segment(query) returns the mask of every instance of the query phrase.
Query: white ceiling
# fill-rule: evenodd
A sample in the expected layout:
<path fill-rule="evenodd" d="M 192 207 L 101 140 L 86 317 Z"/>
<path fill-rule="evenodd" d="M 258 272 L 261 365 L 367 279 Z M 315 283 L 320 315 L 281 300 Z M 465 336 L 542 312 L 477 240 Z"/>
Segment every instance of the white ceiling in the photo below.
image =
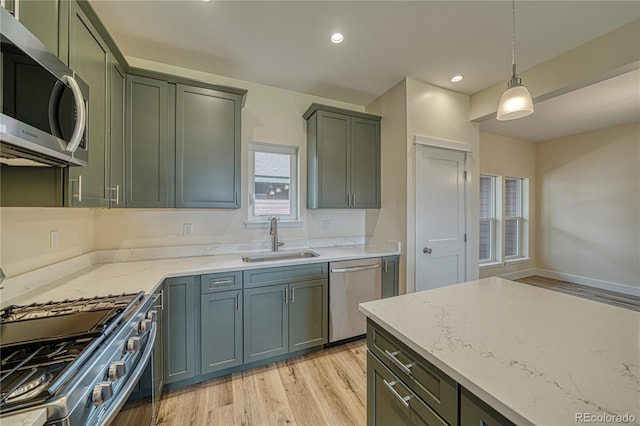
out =
<path fill-rule="evenodd" d="M 473 94 L 509 77 L 511 57 L 511 1 L 251 1 L 145 0 L 139 1 L 91 0 L 92 5 L 124 55 L 181 66 L 362 105 L 366 105 L 406 76 L 466 94 Z M 520 1 L 516 2 L 517 20 L 517 62 L 519 71 L 525 70 L 606 33 L 640 17 L 640 3 L 636 1 Z M 345 34 L 345 41 L 338 46 L 329 42 L 329 37 L 335 30 Z M 456 84 L 449 81 L 454 74 L 463 74 L 466 79 Z M 502 133 L 500 125 L 488 124 L 493 132 Z M 536 105 L 536 117 L 547 107 Z"/>

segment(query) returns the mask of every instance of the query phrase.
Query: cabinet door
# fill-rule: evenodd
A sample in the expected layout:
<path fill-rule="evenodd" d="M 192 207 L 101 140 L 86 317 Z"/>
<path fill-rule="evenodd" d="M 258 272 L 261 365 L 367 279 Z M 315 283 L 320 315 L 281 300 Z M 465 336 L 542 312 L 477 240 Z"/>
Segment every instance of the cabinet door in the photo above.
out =
<path fill-rule="evenodd" d="M 383 258 L 382 285 L 382 298 L 396 296 L 399 294 L 399 256 L 389 256 Z"/>
<path fill-rule="evenodd" d="M 244 363 L 248 363 L 287 353 L 289 348 L 288 337 L 289 312 L 288 307 L 288 284 L 278 285 L 248 289 L 244 290 Z"/>
<path fill-rule="evenodd" d="M 125 206 L 124 166 L 124 146 L 125 134 L 124 130 L 125 114 L 125 74 L 120 66 L 115 60 L 112 55 L 110 76 L 111 80 L 110 97 L 110 174 L 109 197 L 109 207 L 114 208 L 121 208 Z"/>
<path fill-rule="evenodd" d="M 317 115 L 317 170 L 318 176 L 316 184 L 318 188 L 310 188 L 309 191 L 317 191 L 318 208 L 349 208 L 349 180 L 348 167 L 350 159 L 349 143 L 350 135 L 350 117 L 346 115 L 318 110 Z"/>
<path fill-rule="evenodd" d="M 240 176 L 240 116 L 241 100 L 240 96 L 207 89 L 178 84 L 176 88 L 176 207 L 239 208 Z"/>
<path fill-rule="evenodd" d="M 107 132 L 109 120 L 108 107 L 109 92 L 108 88 L 109 80 L 110 53 L 106 45 L 86 16 L 74 1 L 71 6 L 69 45 L 70 66 L 90 87 L 88 111 L 88 136 L 87 145 L 89 153 L 88 165 L 84 167 L 70 167 L 68 173 L 69 178 L 70 196 L 69 204 L 73 206 L 88 207 L 104 207 L 108 205 L 108 193 L 107 189 L 108 175 L 108 143 Z"/>
<path fill-rule="evenodd" d="M 350 156 L 350 178 L 351 208 L 380 208 L 380 122 L 358 117 L 352 117 L 351 121 Z"/>
<path fill-rule="evenodd" d="M 460 388 L 460 425 L 503 426 L 511 426 L 514 424 L 511 422 L 466 389 L 461 387 Z"/>
<path fill-rule="evenodd" d="M 37 37 L 47 48 L 52 53 L 59 55 L 59 34 L 60 0 L 14 0 L 13 7 L 14 16 Z"/>
<path fill-rule="evenodd" d="M 164 283 L 164 346 L 164 378 L 166 384 L 196 376 L 196 351 L 195 347 L 196 339 L 196 289 L 194 277 L 168 278 Z"/>
<path fill-rule="evenodd" d="M 407 386 L 382 364 L 378 360 L 375 356 L 368 352 L 367 357 L 367 426 L 412 425 L 447 426 L 446 422 L 439 417 L 436 413 L 419 398 L 409 390 Z M 466 425 L 472 423 L 460 423 Z"/>
<path fill-rule="evenodd" d="M 168 102 L 168 84 L 164 81 L 132 75 L 127 75 L 126 104 L 126 168 L 125 172 L 126 186 L 126 207 L 169 207 L 169 173 Z"/>
<path fill-rule="evenodd" d="M 201 345 L 202 375 L 242 364 L 243 357 L 242 348 L 242 290 L 207 294 L 201 296 Z"/>
<path fill-rule="evenodd" d="M 328 284 L 327 280 L 318 280 L 314 281 L 294 283 L 290 285 L 289 324 L 289 352 L 310 348 L 327 343 L 328 339 L 327 325 L 328 323 Z"/>

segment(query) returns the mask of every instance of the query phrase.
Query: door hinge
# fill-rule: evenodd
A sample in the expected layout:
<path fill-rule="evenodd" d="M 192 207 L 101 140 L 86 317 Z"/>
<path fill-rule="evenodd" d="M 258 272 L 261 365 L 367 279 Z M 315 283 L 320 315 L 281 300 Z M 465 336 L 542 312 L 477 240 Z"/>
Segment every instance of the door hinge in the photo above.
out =
<path fill-rule="evenodd" d="M 467 171 L 465 171 L 467 170 L 463 171 L 463 180 L 466 181 L 467 179 Z"/>
<path fill-rule="evenodd" d="M 464 243 L 467 243 L 467 234 L 464 234 Z"/>

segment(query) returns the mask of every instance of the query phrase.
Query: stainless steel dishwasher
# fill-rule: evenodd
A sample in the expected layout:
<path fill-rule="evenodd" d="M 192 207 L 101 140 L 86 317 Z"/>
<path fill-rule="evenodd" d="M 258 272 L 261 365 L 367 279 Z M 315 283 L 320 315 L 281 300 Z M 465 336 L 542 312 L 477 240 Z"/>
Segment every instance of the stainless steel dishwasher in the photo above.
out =
<path fill-rule="evenodd" d="M 377 258 L 362 259 L 330 263 L 329 292 L 329 343 L 366 334 L 366 317 L 358 310 L 358 304 L 374 300 L 380 299 L 382 295 L 381 273 L 382 259 Z"/>

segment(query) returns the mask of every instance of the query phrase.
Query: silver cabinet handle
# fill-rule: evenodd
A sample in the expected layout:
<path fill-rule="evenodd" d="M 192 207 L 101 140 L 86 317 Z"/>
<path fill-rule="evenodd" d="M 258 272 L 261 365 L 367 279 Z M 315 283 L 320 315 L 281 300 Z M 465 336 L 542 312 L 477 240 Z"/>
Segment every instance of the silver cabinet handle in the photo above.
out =
<path fill-rule="evenodd" d="M 355 272 L 369 270 L 381 268 L 381 264 L 375 264 L 371 265 L 368 265 L 356 267 L 343 268 L 339 268 L 331 269 L 331 273 L 342 273 Z"/>
<path fill-rule="evenodd" d="M 82 200 L 82 175 L 79 175 L 77 179 L 70 179 L 70 182 L 77 182 L 78 189 L 78 193 L 76 194 L 72 194 L 72 197 L 77 198 L 78 202 L 81 202 Z"/>
<path fill-rule="evenodd" d="M 347 207 L 350 207 L 351 205 L 351 198 L 350 194 L 346 194 L 346 201 Z"/>
<path fill-rule="evenodd" d="M 423 249 L 423 253 L 427 254 L 431 254 L 432 253 L 432 249 L 428 247 L 424 247 Z"/>
<path fill-rule="evenodd" d="M 239 312 L 240 308 L 240 292 L 238 292 L 236 296 L 236 308 Z"/>
<path fill-rule="evenodd" d="M 211 284 L 216 285 L 229 284 L 233 283 L 233 280 L 231 279 L 227 279 L 225 280 L 221 280 L 215 281 Z"/>
<path fill-rule="evenodd" d="M 383 262 L 383 269 L 384 273 L 387 273 L 388 271 L 388 261 L 385 259 Z"/>
<path fill-rule="evenodd" d="M 383 381 L 385 385 L 398 400 L 402 403 L 405 408 L 409 408 L 409 404 L 408 402 L 412 397 L 413 396 L 409 396 L 403 397 L 396 391 L 394 387 L 398 382 L 396 381 L 389 382 L 385 379 L 383 379 Z"/>
<path fill-rule="evenodd" d="M 114 202 L 115 202 L 117 206 L 119 203 L 119 185 L 115 185 L 117 186 L 114 188 L 107 188 L 108 190 L 112 192 L 115 191 L 115 200 L 114 198 L 110 198 L 109 201 Z"/>
<path fill-rule="evenodd" d="M 295 303 L 295 287 L 292 287 L 291 290 L 291 302 L 292 304 Z"/>
<path fill-rule="evenodd" d="M 409 375 L 411 375 L 412 374 L 411 369 L 412 368 L 414 364 L 412 363 L 407 364 L 403 364 L 396 356 L 399 352 L 398 351 L 392 352 L 387 351 L 385 348 L 384 353 L 390 361 L 398 367 L 404 372 Z"/>
<path fill-rule="evenodd" d="M 288 304 L 288 287 L 285 287 L 284 292 L 284 303 L 287 304 Z"/>
<path fill-rule="evenodd" d="M 356 201 L 355 194 L 356 193 L 352 194 L 352 200 L 351 207 L 356 207 Z"/>

